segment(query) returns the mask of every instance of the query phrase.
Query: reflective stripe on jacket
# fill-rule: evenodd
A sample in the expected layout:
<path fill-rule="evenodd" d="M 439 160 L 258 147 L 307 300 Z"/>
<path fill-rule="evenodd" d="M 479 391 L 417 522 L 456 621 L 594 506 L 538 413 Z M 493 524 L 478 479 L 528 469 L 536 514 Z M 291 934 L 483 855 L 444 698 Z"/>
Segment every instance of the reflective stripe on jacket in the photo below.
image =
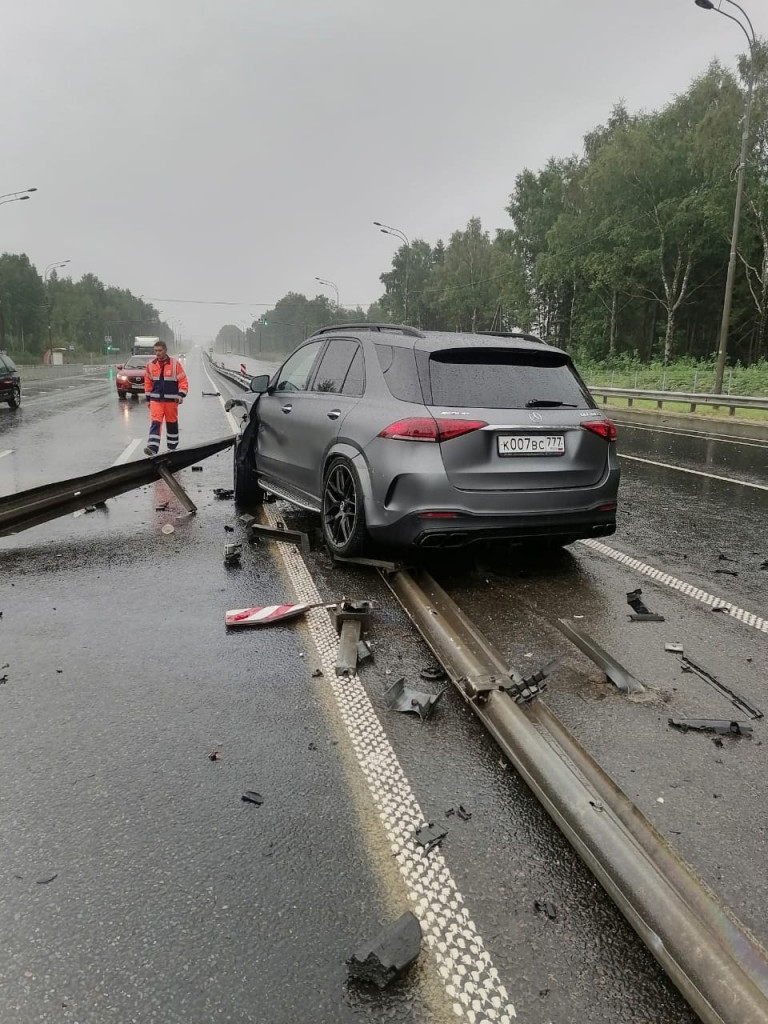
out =
<path fill-rule="evenodd" d="M 174 401 L 179 397 L 186 397 L 188 390 L 188 380 L 180 361 L 169 356 L 162 364 L 157 358 L 148 362 L 146 366 L 144 383 L 145 393 L 149 396 L 151 401 Z"/>

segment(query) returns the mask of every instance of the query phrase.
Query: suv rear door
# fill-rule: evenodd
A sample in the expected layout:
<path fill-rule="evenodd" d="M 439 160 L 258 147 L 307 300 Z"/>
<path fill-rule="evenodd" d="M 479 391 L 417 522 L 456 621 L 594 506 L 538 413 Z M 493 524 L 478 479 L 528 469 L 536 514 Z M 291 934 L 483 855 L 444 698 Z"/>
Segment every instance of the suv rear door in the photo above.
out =
<path fill-rule="evenodd" d="M 603 418 L 566 355 L 543 347 L 540 351 L 533 346 L 454 348 L 420 355 L 422 384 L 429 389 L 429 410 L 436 419 L 483 421 L 487 425 L 440 443 L 446 475 L 456 488 L 468 491 L 520 491 L 584 487 L 598 483 L 607 472 L 608 446 L 603 438 L 581 426 L 585 421 Z"/>

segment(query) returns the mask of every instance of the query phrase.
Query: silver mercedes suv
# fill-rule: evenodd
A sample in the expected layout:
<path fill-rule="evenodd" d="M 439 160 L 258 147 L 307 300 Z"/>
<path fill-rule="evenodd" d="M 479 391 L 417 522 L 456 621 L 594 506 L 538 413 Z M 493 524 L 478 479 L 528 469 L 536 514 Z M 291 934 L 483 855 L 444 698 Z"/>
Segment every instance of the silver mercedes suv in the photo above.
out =
<path fill-rule="evenodd" d="M 257 395 L 243 421 L 234 456 L 235 499 L 242 505 L 258 504 L 268 492 L 321 515 L 324 537 L 332 553 L 342 556 L 360 555 L 369 539 L 392 546 L 453 547 L 493 538 L 566 544 L 580 538 L 604 536 L 615 532 L 619 468 L 615 450 L 616 428 L 595 404 L 567 354 L 526 333 L 442 334 L 387 323 L 325 327 L 300 345 L 273 376 L 253 377 L 250 390 Z"/>

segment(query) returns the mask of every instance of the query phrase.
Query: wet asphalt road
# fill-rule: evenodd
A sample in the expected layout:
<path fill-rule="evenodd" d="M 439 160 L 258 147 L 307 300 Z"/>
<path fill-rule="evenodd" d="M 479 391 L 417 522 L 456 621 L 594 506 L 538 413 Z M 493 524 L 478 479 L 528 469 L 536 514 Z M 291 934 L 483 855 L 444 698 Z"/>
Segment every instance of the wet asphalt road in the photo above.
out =
<path fill-rule="evenodd" d="M 227 636 L 222 623 L 225 608 L 286 600 L 289 585 L 269 543 L 246 549 L 240 570 L 222 566 L 223 542 L 241 537 L 232 503 L 213 500 L 212 488 L 230 483 L 229 452 L 179 475 L 201 510 L 195 518 L 182 517 L 161 483 L 111 500 L 107 512 L 62 519 L 0 542 L 0 664 L 10 663 L 0 694 L 0 1020 L 15 1021 L 442 1021 L 456 1018 L 426 950 L 417 971 L 385 998 L 345 986 L 344 959 L 378 924 L 405 910 L 409 901 L 323 679 L 311 678 L 315 656 L 301 625 Z M 579 544 L 544 564 L 515 555 L 448 555 L 430 563 L 431 570 L 518 668 L 564 657 L 547 699 L 568 726 L 763 941 L 768 941 L 768 884 L 757 866 L 766 862 L 765 727 L 756 722 L 754 739 L 724 741 L 668 729 L 668 715 L 732 717 L 730 706 L 662 649 L 672 639 L 763 708 L 768 704 L 766 636 Z M 693 1016 L 456 695 L 448 693 L 428 723 L 382 711 L 380 693 L 400 674 L 414 682 L 430 658 L 377 577 L 364 570 L 339 570 L 318 550 L 309 564 L 323 598 L 371 597 L 379 602 L 371 634 L 376 659 L 361 675 L 424 813 L 450 828 L 443 853 L 522 1022 L 689 1022 Z M 625 460 L 620 531 L 607 544 L 764 616 L 766 491 Z M 0 494 L 140 456 L 147 419 L 145 406 L 118 402 L 109 382 L 84 381 L 61 394 L 29 397 L 15 415 L 1 409 Z M 622 452 L 748 482 L 768 485 L 767 450 L 623 428 Z M 658 693 L 650 703 L 633 703 L 595 677 L 595 668 L 553 628 L 554 619 L 571 616 Z M 193 354 L 191 397 L 182 409 L 182 444 L 220 436 L 228 430 L 218 399 L 198 397 L 211 386 Z M 638 585 L 664 624 L 628 624 L 625 593 Z M 308 516 L 280 507 L 288 524 L 316 526 Z M 537 898 L 557 905 L 555 921 L 534 911 Z M 265 796 L 260 808 L 239 801 L 249 787 Z M 462 803 L 473 815 L 467 823 L 445 813 Z"/>

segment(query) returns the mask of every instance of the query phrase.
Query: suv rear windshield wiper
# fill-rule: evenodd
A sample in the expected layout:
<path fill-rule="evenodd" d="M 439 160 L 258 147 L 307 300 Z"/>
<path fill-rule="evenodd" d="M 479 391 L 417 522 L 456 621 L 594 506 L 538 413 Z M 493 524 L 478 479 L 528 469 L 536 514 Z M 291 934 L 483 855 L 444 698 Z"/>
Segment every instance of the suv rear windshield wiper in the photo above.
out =
<path fill-rule="evenodd" d="M 531 399 L 526 402 L 526 408 L 556 408 L 561 407 L 576 408 L 576 405 L 556 400 L 536 399 Z"/>

